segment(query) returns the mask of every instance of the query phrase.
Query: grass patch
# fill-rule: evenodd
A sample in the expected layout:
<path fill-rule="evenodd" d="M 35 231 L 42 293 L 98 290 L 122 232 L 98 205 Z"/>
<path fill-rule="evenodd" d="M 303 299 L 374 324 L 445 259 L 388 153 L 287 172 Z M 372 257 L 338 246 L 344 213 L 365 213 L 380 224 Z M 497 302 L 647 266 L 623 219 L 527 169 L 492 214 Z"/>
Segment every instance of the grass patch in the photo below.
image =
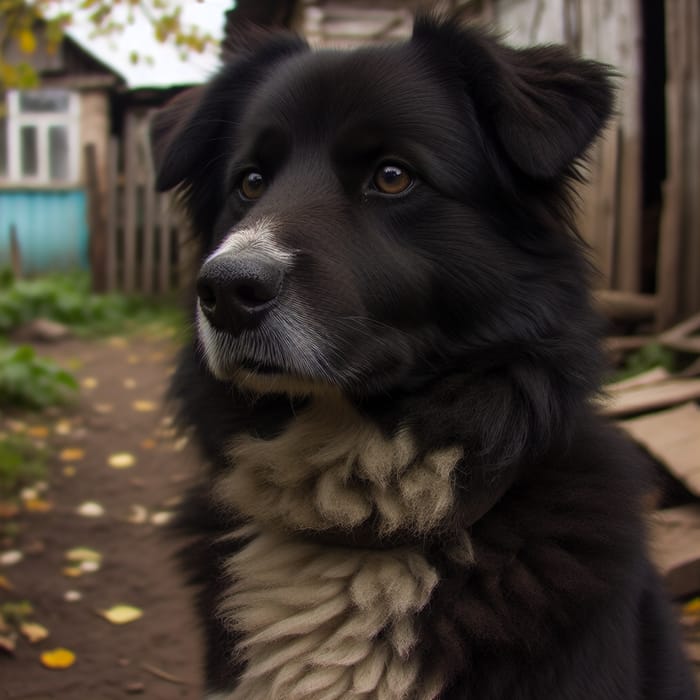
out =
<path fill-rule="evenodd" d="M 0 334 L 6 333 L 34 319 L 45 318 L 64 324 L 80 335 L 104 335 L 134 330 L 148 326 L 173 329 L 178 332 L 185 328 L 184 315 L 173 299 L 157 300 L 142 297 L 113 294 L 98 295 L 91 293 L 89 275 L 81 272 L 69 275 L 55 274 L 24 280 L 14 280 L 11 274 L 4 272 L 0 274 Z"/>
<path fill-rule="evenodd" d="M 52 361 L 38 356 L 32 347 L 23 345 L 0 347 L 0 405 L 37 409 L 68 402 L 76 396 L 78 389 L 78 383 L 72 375 Z"/>
<path fill-rule="evenodd" d="M 46 464 L 47 456 L 46 450 L 40 448 L 21 435 L 10 434 L 0 438 L 0 498 L 11 498 L 16 497 L 22 488 L 33 485 L 37 482 L 45 479 L 47 475 L 47 468 Z"/>

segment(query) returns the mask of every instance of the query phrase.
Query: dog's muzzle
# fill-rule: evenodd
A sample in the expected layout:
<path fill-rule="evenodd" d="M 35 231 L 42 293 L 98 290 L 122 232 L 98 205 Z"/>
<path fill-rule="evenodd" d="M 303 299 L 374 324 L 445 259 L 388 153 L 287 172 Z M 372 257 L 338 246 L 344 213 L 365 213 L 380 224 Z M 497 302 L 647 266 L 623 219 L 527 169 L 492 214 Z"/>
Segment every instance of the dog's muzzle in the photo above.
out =
<path fill-rule="evenodd" d="M 200 271 L 197 281 L 197 291 L 200 307 L 208 322 L 216 329 L 236 335 L 257 325 L 274 305 L 281 289 L 284 278 L 284 268 L 281 262 L 262 252 L 253 250 L 244 252 L 223 252 L 206 261 Z"/>

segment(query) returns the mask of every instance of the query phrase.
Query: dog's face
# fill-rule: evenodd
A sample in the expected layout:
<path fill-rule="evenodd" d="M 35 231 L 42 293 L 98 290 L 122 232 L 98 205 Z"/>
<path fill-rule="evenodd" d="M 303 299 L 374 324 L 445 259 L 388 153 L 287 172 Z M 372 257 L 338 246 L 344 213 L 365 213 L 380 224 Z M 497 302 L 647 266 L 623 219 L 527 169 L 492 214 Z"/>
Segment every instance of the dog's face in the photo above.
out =
<path fill-rule="evenodd" d="M 197 325 L 208 364 L 215 375 L 259 391 L 304 391 L 332 388 L 353 394 L 376 394 L 413 382 L 468 360 L 469 349 L 491 342 L 522 342 L 535 325 L 546 334 L 554 321 L 536 317 L 540 296 L 556 292 L 578 264 L 565 231 L 548 230 L 548 208 L 556 208 L 562 182 L 610 113 L 610 89 L 601 66 L 575 60 L 559 49 L 515 52 L 480 34 L 429 21 L 419 24 L 411 41 L 395 47 L 342 52 L 312 52 L 297 39 L 269 38 L 227 68 L 206 88 L 185 96 L 164 111 L 153 127 L 160 188 L 183 184 L 194 222 L 204 240 L 205 254 L 198 280 Z M 552 268 L 544 273 L 532 261 L 543 255 L 551 257 Z"/>

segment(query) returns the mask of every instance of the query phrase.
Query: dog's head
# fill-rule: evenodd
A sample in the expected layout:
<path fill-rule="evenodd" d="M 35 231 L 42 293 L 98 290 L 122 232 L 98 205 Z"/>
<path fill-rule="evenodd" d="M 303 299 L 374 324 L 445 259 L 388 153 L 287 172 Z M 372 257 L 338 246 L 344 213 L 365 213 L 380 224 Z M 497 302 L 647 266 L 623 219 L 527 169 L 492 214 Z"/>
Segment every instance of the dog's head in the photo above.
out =
<path fill-rule="evenodd" d="M 605 68 L 554 46 L 515 51 L 478 31 L 431 19 L 418 20 L 412 39 L 400 45 L 347 52 L 311 51 L 301 39 L 284 36 L 257 37 L 237 61 L 225 66 L 209 85 L 181 96 L 157 116 L 152 130 L 159 189 L 181 188 L 205 253 L 197 284 L 199 337 L 214 375 L 260 391 L 302 391 L 329 386 L 352 394 L 378 394 L 464 365 L 477 350 L 483 362 L 485 346 L 492 355 L 566 335 L 562 330 L 585 304 L 584 265 L 570 230 L 565 186 L 575 166 L 611 113 L 612 91 Z"/>

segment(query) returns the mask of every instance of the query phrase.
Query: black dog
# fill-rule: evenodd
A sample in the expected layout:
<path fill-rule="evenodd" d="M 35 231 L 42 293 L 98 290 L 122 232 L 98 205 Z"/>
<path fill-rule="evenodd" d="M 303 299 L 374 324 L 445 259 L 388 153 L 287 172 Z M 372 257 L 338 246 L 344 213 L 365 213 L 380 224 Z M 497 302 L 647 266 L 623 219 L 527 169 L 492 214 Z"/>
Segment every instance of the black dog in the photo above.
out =
<path fill-rule="evenodd" d="M 187 553 L 207 631 L 207 697 L 223 700 L 448 700 L 687 700 L 696 696 L 670 613 L 646 554 L 642 501 L 648 483 L 644 459 L 591 406 L 602 368 L 598 324 L 587 293 L 588 264 L 574 229 L 569 195 L 577 164 L 612 112 L 612 91 L 607 68 L 552 46 L 516 51 L 473 29 L 424 17 L 406 44 L 346 52 L 311 52 L 300 38 L 254 34 L 238 60 L 226 66 L 210 84 L 180 98 L 155 119 L 153 133 L 160 189 L 180 186 L 205 254 L 198 282 L 197 346 L 184 354 L 175 384 L 185 422 L 193 424 L 212 472 L 183 508 L 184 523 L 194 537 Z"/>

